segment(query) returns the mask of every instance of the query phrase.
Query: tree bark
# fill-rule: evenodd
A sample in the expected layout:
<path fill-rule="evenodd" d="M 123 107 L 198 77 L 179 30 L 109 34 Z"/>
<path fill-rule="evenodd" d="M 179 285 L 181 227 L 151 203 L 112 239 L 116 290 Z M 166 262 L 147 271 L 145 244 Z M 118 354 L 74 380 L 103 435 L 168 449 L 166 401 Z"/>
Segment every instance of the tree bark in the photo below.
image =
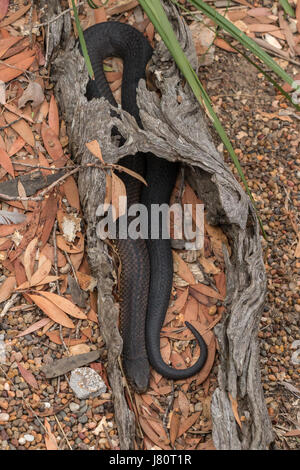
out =
<path fill-rule="evenodd" d="M 118 117 L 111 117 L 111 106 L 104 99 L 87 101 L 84 95 L 88 77 L 84 61 L 75 45 L 74 40 L 70 40 L 65 50 L 61 50 L 53 62 L 52 75 L 55 82 L 55 92 L 68 127 L 73 158 L 83 164 L 97 161 L 86 148 L 85 143 L 95 139 L 99 142 L 104 160 L 115 164 L 121 157 L 139 152 L 150 152 L 162 158 L 181 162 L 185 167 L 188 181 L 206 205 L 208 221 L 212 224 L 221 226 L 229 239 L 232 251 L 230 256 L 224 246 L 227 285 L 226 312 L 222 321 L 214 330 L 218 340 L 220 352 L 220 363 L 218 377 L 218 386 L 213 395 L 211 409 L 213 425 L 213 440 L 216 449 L 266 449 L 273 440 L 273 434 L 263 395 L 259 368 L 258 327 L 264 304 L 266 289 L 266 279 L 262 255 L 258 222 L 249 199 L 230 171 L 215 147 L 202 111 L 188 86 L 183 87 L 181 76 L 164 44 L 160 42 L 155 49 L 150 67 L 156 78 L 156 85 L 162 96 L 147 90 L 145 82 L 141 79 L 137 93 L 138 104 L 144 129 L 140 129 L 133 118 L 126 111 L 118 110 Z M 87 248 L 91 270 L 98 280 L 98 310 L 101 332 L 108 348 L 108 374 L 113 393 L 116 419 L 122 449 L 133 448 L 134 434 L 134 415 L 127 407 L 119 364 L 122 342 L 117 326 L 118 308 L 112 294 L 113 282 L 113 264 L 106 245 L 96 237 L 96 212 L 98 205 L 104 202 L 105 192 L 105 173 L 99 169 L 90 168 L 80 172 L 78 180 L 82 208 L 87 224 Z M 164 7 L 180 42 L 193 67 L 197 69 L 197 58 L 188 27 L 168 0 L 163 0 Z M 112 140 L 111 130 L 114 125 L 126 140 L 121 148 Z M 244 416 L 241 429 L 235 419 L 231 400 L 237 400 L 239 416 Z M 49 26 L 50 34 L 61 34 L 58 29 L 52 22 Z M 70 22 L 65 14 L 60 21 Z M 57 46 L 61 39 L 56 37 L 54 42 Z M 52 0 L 46 4 L 55 4 L 57 0 Z"/>

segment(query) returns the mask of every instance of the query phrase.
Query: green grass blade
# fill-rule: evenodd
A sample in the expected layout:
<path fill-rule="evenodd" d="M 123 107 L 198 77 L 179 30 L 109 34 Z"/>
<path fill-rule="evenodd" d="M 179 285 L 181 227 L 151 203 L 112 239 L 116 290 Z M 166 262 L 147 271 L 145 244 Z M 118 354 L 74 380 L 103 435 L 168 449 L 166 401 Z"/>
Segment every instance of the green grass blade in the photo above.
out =
<path fill-rule="evenodd" d="M 287 14 L 292 17 L 295 17 L 295 14 L 293 9 L 289 3 L 288 0 L 279 0 L 279 1 L 286 13 Z"/>
<path fill-rule="evenodd" d="M 94 79 L 94 75 L 91 62 L 88 53 L 87 48 L 82 29 L 80 23 L 78 15 L 78 11 L 74 0 L 72 0 L 72 5 L 74 13 L 75 22 L 78 33 L 79 40 L 84 58 L 86 63 L 89 75 L 91 79 Z"/>
<path fill-rule="evenodd" d="M 220 122 L 211 105 L 209 97 L 203 87 L 197 75 L 190 64 L 181 47 L 163 8 L 159 0 L 139 0 L 139 2 L 142 7 L 169 50 L 173 57 L 179 69 L 180 69 L 193 91 L 195 96 L 201 105 L 205 107 L 210 115 L 214 125 L 236 167 L 241 179 L 252 202 L 254 208 L 257 212 L 254 200 L 251 192 L 249 188 L 238 159 L 230 142 Z M 265 234 L 260 217 L 258 216 L 259 221 L 264 237 Z"/>
<path fill-rule="evenodd" d="M 288 74 L 261 48 L 250 38 L 244 33 L 240 30 L 232 23 L 221 15 L 217 11 L 202 0 L 188 0 L 188 2 L 204 13 L 207 17 L 211 19 L 218 25 L 223 29 L 229 33 L 233 38 L 239 41 L 242 45 L 248 49 L 272 70 L 281 78 L 286 82 L 292 86 L 294 81 L 294 79 Z"/>
<path fill-rule="evenodd" d="M 260 66 L 255 62 L 244 52 L 234 45 L 230 44 L 223 36 L 222 38 L 230 47 L 234 49 L 240 54 L 248 61 L 260 71 L 266 78 L 281 94 L 285 96 L 288 101 L 300 112 L 300 107 L 293 99 L 281 86 L 276 80 L 272 78 L 270 74 L 268 73 Z M 195 12 L 191 11 L 186 8 L 176 0 L 171 1 L 178 7 L 188 13 L 196 19 L 196 21 L 203 23 L 203 21 L 199 18 Z M 220 37 L 217 31 L 208 25 L 205 26 L 215 33 L 216 37 Z"/>

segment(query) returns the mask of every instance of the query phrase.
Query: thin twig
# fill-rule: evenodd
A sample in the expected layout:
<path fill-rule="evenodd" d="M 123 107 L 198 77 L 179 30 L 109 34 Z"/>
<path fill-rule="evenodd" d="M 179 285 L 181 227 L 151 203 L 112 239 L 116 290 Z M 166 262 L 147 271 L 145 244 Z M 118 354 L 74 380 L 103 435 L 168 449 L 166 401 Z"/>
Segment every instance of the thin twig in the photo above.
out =
<path fill-rule="evenodd" d="M 5 125 L 0 127 L 0 131 L 9 127 L 14 124 L 18 122 L 22 119 L 24 118 L 20 117 L 15 120 Z"/>
<path fill-rule="evenodd" d="M 34 28 L 38 28 L 43 26 L 47 26 L 53 22 L 54 22 L 62 16 L 67 13 L 73 10 L 72 6 L 59 14 L 55 17 L 46 22 L 34 25 Z M 78 7 L 84 4 L 85 2 L 83 1 L 79 3 L 78 2 L 77 7 Z"/>
<path fill-rule="evenodd" d="M 107 169 L 114 169 L 122 172 L 123 170 L 122 166 L 112 163 L 102 164 L 88 163 L 90 164 L 80 165 L 74 168 L 70 171 L 65 174 L 46 188 L 37 196 L 35 197 L 10 196 L 0 193 L 0 199 L 11 201 L 42 201 L 44 196 L 49 192 L 53 190 L 55 187 L 61 183 L 70 176 L 78 172 L 83 169 L 92 168 L 97 168 L 102 170 Z M 61 168 L 61 170 L 66 170 L 66 168 Z"/>
<path fill-rule="evenodd" d="M 48 22 L 47 26 L 46 43 L 45 60 L 45 62 L 44 67 L 47 68 L 48 62 L 49 50 L 50 34 L 50 27 Z"/>
<path fill-rule="evenodd" d="M 58 276 L 57 256 L 57 248 L 56 239 L 57 223 L 58 225 L 57 219 L 54 224 L 53 231 L 52 240 L 53 238 L 54 256 L 54 268 L 56 276 Z M 68 353 L 69 351 L 69 350 L 64 341 L 62 330 L 62 326 L 60 323 L 59 328 L 59 333 L 60 339 L 64 348 Z M 56 288 L 58 295 L 61 295 L 61 293 L 58 278 L 56 281 Z"/>
<path fill-rule="evenodd" d="M 33 75 L 34 75 L 34 72 L 29 71 L 24 69 L 17 66 L 12 65 L 7 63 L 6 61 L 2 60 L 0 60 L 0 64 L 4 65 L 6 67 L 14 69 L 22 72 L 26 74 Z"/>
<path fill-rule="evenodd" d="M 167 408 L 163 417 L 162 422 L 164 428 L 169 440 L 170 440 L 170 438 L 169 431 L 167 426 L 168 422 L 168 418 L 174 401 L 174 392 L 175 394 L 174 387 L 174 382 L 172 382 L 172 391 L 168 397 L 167 398 L 167 404 L 168 402 Z"/>
<path fill-rule="evenodd" d="M 33 36 L 32 32 L 33 26 L 33 12 L 34 4 L 33 0 L 31 0 L 31 6 L 29 12 L 30 32 L 29 30 L 30 42 L 30 46 L 32 49 L 33 45 Z"/>
<path fill-rule="evenodd" d="M 34 165 L 26 163 L 14 161 L 12 161 L 12 164 L 15 165 L 19 165 L 33 169 L 37 169 L 42 170 L 42 169 L 50 171 L 60 171 L 66 168 L 51 167 L 44 166 L 38 165 Z M 0 130 L 2 129 L 4 128 L 0 128 Z M 7 127 L 6 125 L 5 127 Z M 69 167 L 65 167 L 67 168 Z"/>
<path fill-rule="evenodd" d="M 63 435 L 63 436 L 67 443 L 70 450 L 73 450 L 71 445 L 60 423 L 60 422 L 57 417 L 56 414 L 54 416 Z"/>
<path fill-rule="evenodd" d="M 5 315 L 12 305 L 14 305 L 14 302 L 15 304 L 18 298 L 19 294 L 20 293 L 14 293 L 11 297 L 7 302 L 2 310 L 1 315 L 0 313 L 0 318 L 4 316 L 6 316 Z"/>
<path fill-rule="evenodd" d="M 68 253 L 64 250 L 64 254 L 66 257 L 69 264 L 71 268 L 75 279 L 77 283 L 78 284 L 79 284 L 78 279 L 76 273 L 76 271 L 74 267 L 70 257 Z"/>
<path fill-rule="evenodd" d="M 49 434 L 47 430 L 44 425 L 39 418 L 39 417 L 34 410 L 25 400 L 23 396 L 22 395 L 22 400 L 24 404 L 30 411 L 35 417 L 46 433 L 48 436 Z M 0 369 L 1 369 L 3 373 L 6 378 L 10 383 L 15 391 L 17 390 L 17 388 L 10 378 L 8 376 L 0 364 Z"/>
<path fill-rule="evenodd" d="M 114 447 L 113 445 L 110 437 L 105 425 L 103 423 L 103 429 L 105 433 L 107 439 L 110 447 L 111 449 L 112 451 Z"/>

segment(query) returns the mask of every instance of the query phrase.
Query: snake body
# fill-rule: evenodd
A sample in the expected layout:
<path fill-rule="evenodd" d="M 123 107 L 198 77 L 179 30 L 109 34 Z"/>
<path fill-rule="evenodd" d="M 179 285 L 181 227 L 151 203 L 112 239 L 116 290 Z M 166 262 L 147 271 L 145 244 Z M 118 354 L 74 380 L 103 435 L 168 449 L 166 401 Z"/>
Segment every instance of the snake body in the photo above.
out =
<path fill-rule="evenodd" d="M 168 306 L 172 287 L 173 264 L 170 239 L 162 239 L 161 232 L 166 221 L 162 219 L 158 239 L 119 239 L 115 240 L 121 261 L 122 269 L 120 284 L 121 296 L 120 302 L 121 318 L 120 324 L 123 341 L 123 365 L 129 381 L 138 392 L 144 392 L 148 387 L 150 372 L 149 362 L 161 375 L 174 380 L 187 378 L 199 371 L 204 365 L 207 355 L 207 347 L 201 335 L 190 324 L 186 323 L 196 337 L 201 349 L 200 357 L 194 365 L 186 369 L 173 369 L 163 361 L 160 351 L 160 333 Z M 145 77 L 145 68 L 152 55 L 152 48 L 144 36 L 137 30 L 129 25 L 117 22 L 105 22 L 93 26 L 84 31 L 84 35 L 95 78 L 88 82 L 86 93 L 88 99 L 104 97 L 113 105 L 117 106 L 105 76 L 103 68 L 103 59 L 113 56 L 120 57 L 123 61 L 122 96 L 122 108 L 134 116 L 139 126 L 142 127 L 136 100 L 136 90 L 140 79 Z M 148 186 L 143 185 L 138 180 L 123 172 L 118 174 L 126 186 L 128 208 L 135 203 L 141 202 L 148 208 L 148 229 L 151 234 L 151 221 L 150 217 L 152 204 L 168 204 L 177 176 L 177 165 L 148 153 L 124 157 L 119 161 L 120 165 L 127 167 L 145 177 Z"/>

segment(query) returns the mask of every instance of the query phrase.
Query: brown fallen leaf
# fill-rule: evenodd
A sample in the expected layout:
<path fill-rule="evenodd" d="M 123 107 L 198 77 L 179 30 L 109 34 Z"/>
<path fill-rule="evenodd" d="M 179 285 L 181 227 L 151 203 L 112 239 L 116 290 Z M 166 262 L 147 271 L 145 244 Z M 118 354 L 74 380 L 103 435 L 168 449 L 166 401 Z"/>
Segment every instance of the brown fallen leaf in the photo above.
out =
<path fill-rule="evenodd" d="M 137 179 L 147 186 L 147 182 L 146 181 L 142 176 L 130 169 L 122 166 L 120 165 L 118 165 L 118 170 L 124 172 Z"/>
<path fill-rule="evenodd" d="M 79 271 L 78 270 L 76 274 L 77 276 L 78 283 L 80 287 L 80 288 L 84 290 L 85 291 L 93 291 L 93 290 L 95 287 L 97 282 L 95 278 L 88 274 L 83 273 Z"/>
<path fill-rule="evenodd" d="M 271 14 L 271 10 L 267 8 L 263 7 L 259 7 L 255 8 L 249 8 L 251 9 L 247 11 L 247 15 L 249 15 L 255 17 L 265 16 Z"/>
<path fill-rule="evenodd" d="M 37 295 L 27 294 L 32 301 L 49 317 L 54 321 L 68 328 L 75 328 L 75 326 L 71 319 L 58 307 L 54 304 L 44 297 Z"/>
<path fill-rule="evenodd" d="M 16 37 L 12 37 L 0 39 L 0 58 L 5 54 L 8 49 L 22 39 L 21 35 Z"/>
<path fill-rule="evenodd" d="M 81 311 L 74 303 L 67 299 L 63 297 L 51 292 L 41 291 L 40 294 L 56 305 L 62 310 L 66 313 L 76 318 L 83 319 L 87 319 L 87 318 L 86 314 Z"/>
<path fill-rule="evenodd" d="M 0 164 L 5 170 L 7 172 L 14 178 L 14 170 L 10 157 L 4 149 L 0 148 Z"/>
<path fill-rule="evenodd" d="M 224 300 L 226 296 L 226 278 L 224 273 L 222 272 L 219 273 L 214 275 L 214 278 L 216 286 L 221 296 L 222 296 Z"/>
<path fill-rule="evenodd" d="M 18 362 L 17 361 L 17 365 L 20 372 L 25 381 L 34 388 L 37 389 L 39 389 L 38 383 L 32 373 L 28 370 L 21 364 Z"/>
<path fill-rule="evenodd" d="M 208 286 L 201 283 L 197 283 L 199 284 L 191 285 L 190 287 L 195 290 L 205 295 L 206 296 L 214 298 L 220 300 L 224 300 L 223 296 L 215 290 L 212 288 Z"/>
<path fill-rule="evenodd" d="M 34 147 L 35 143 L 35 139 L 32 131 L 30 127 L 24 119 L 22 119 L 10 125 L 22 138 L 27 143 L 32 147 Z M 11 123 L 17 119 L 18 119 L 18 116 L 8 111 L 6 111 L 5 113 L 4 111 L 4 116 L 7 123 Z"/>
<path fill-rule="evenodd" d="M 72 356 L 76 356 L 81 354 L 85 354 L 90 352 L 90 346 L 86 344 L 83 344 L 83 341 L 81 344 L 77 344 L 72 346 L 71 345 L 69 349 Z"/>
<path fill-rule="evenodd" d="M 80 202 L 78 189 L 77 185 L 73 176 L 69 176 L 63 184 L 63 188 L 67 199 L 70 206 L 80 211 Z"/>
<path fill-rule="evenodd" d="M 19 109 L 18 107 L 11 102 L 12 103 L 7 103 L 4 105 L 6 109 L 15 115 L 21 117 L 28 122 L 32 124 L 34 123 L 33 119 L 27 113 L 20 110 Z"/>
<path fill-rule="evenodd" d="M 24 71 L 28 69 L 35 59 L 35 55 L 34 51 L 25 51 L 20 53 L 5 60 L 0 66 L 0 80 L 6 83 L 21 75 Z M 5 64 L 11 65 L 11 67 L 5 66 Z"/>
<path fill-rule="evenodd" d="M 206 441 L 206 442 L 198 444 L 197 449 L 198 450 L 216 450 L 212 439 L 210 439 Z"/>
<path fill-rule="evenodd" d="M 299 437 L 300 435 L 300 429 L 298 429 L 300 428 L 289 431 L 284 434 L 285 437 Z"/>
<path fill-rule="evenodd" d="M 297 2 L 296 11 L 297 27 L 298 32 L 300 33 L 300 2 Z"/>
<path fill-rule="evenodd" d="M 104 162 L 100 146 L 97 140 L 93 140 L 93 141 L 86 143 L 86 146 L 92 154 L 98 158 L 103 164 Z"/>
<path fill-rule="evenodd" d="M 184 393 L 180 390 L 179 389 L 178 396 L 178 404 L 181 411 L 183 417 L 186 418 L 188 417 L 190 405 L 189 401 Z"/>
<path fill-rule="evenodd" d="M 208 258 L 201 256 L 199 259 L 199 261 L 202 266 L 203 267 L 206 274 L 216 274 L 220 273 L 220 268 L 219 268 L 214 264 L 215 258 L 212 257 Z"/>
<path fill-rule="evenodd" d="M 52 432 L 51 427 L 46 417 L 45 418 L 44 425 L 46 429 L 45 437 L 45 441 L 46 449 L 49 450 L 58 450 L 58 447 L 57 442 L 55 436 Z"/>
<path fill-rule="evenodd" d="M 72 346 L 84 343 L 88 341 L 87 337 L 76 338 L 72 338 L 64 337 L 64 341 L 67 346 Z M 60 345 L 63 343 L 62 342 L 59 331 L 57 330 L 53 330 L 55 331 L 50 331 L 46 332 L 46 334 L 50 339 L 50 340 L 56 344 Z"/>
<path fill-rule="evenodd" d="M 48 318 L 42 318 L 42 319 L 36 322 L 30 326 L 25 330 L 17 335 L 16 337 L 21 337 L 31 333 L 43 327 L 48 324 L 51 320 Z"/>
<path fill-rule="evenodd" d="M 232 397 L 230 393 L 228 393 L 229 398 L 231 402 L 232 408 L 233 413 L 236 421 L 241 429 L 242 429 L 242 427 L 238 411 L 238 403 L 236 399 Z"/>
<path fill-rule="evenodd" d="M 97 314 L 96 313 L 93 309 L 90 309 L 89 313 L 87 315 L 88 320 L 92 321 L 96 323 L 99 323 Z"/>
<path fill-rule="evenodd" d="M 183 312 L 184 320 L 189 322 L 196 321 L 198 316 L 198 309 L 199 309 L 198 305 L 199 305 L 197 301 L 194 297 L 190 296 L 189 296 Z"/>
<path fill-rule="evenodd" d="M 34 287 L 40 287 L 46 284 L 48 284 L 56 281 L 61 279 L 61 276 L 54 276 L 50 275 L 48 276 L 47 276 L 36 284 Z M 32 287 L 29 281 L 26 281 L 22 283 L 15 289 L 18 290 L 24 290 L 29 288 Z"/>
<path fill-rule="evenodd" d="M 9 0 L 2 0 L 0 3 L 0 20 L 1 20 L 6 16 L 8 9 L 9 4 Z"/>
<path fill-rule="evenodd" d="M 169 450 L 170 446 L 165 444 L 163 440 L 161 435 L 156 433 L 151 426 L 146 418 L 142 416 L 139 416 L 139 422 L 144 432 L 148 437 L 151 441 L 159 447 L 165 450 Z"/>
<path fill-rule="evenodd" d="M 56 240 L 57 238 L 57 245 L 62 251 L 66 251 L 68 253 L 73 254 L 82 253 L 84 250 L 84 238 L 82 234 L 78 234 L 79 241 L 78 241 L 77 245 L 72 244 L 72 245 L 66 242 L 66 241 L 62 235 L 57 235 Z"/>
<path fill-rule="evenodd" d="M 24 256 L 23 262 L 26 274 L 28 281 L 31 281 L 35 260 L 36 252 L 37 251 L 38 239 L 39 238 L 35 237 L 29 243 L 25 251 Z"/>
<path fill-rule="evenodd" d="M 16 286 L 16 279 L 14 276 L 10 276 L 12 277 L 8 277 L 1 285 L 0 290 L 0 303 L 8 299 L 10 299 L 9 298 L 13 292 Z"/>
<path fill-rule="evenodd" d="M 113 5 L 107 9 L 106 14 L 107 12 L 107 16 L 111 16 L 122 13 L 136 7 L 139 3 L 137 0 L 120 0 L 114 5 Z"/>
<path fill-rule="evenodd" d="M 50 100 L 49 106 L 48 121 L 49 127 L 53 130 L 57 137 L 59 137 L 59 116 L 58 107 L 54 96 L 52 93 Z"/>
<path fill-rule="evenodd" d="M 36 82 L 30 82 L 28 86 L 21 96 L 18 101 L 18 108 L 22 108 L 26 105 L 28 101 L 32 101 L 32 107 L 35 108 L 39 106 L 43 103 L 44 99 L 44 93 L 42 88 L 40 84 Z"/>
<path fill-rule="evenodd" d="M 31 3 L 27 5 L 22 7 L 16 11 L 12 13 L 5 19 L 0 23 L 0 28 L 3 28 L 13 23 L 23 16 L 31 7 Z M 2 3 L 3 0 L 1 0 Z"/>
<path fill-rule="evenodd" d="M 44 145 L 48 153 L 53 160 L 58 160 L 64 157 L 64 154 L 63 149 L 58 137 L 53 129 L 43 122 L 42 125 L 41 129 L 41 133 Z"/>
<path fill-rule="evenodd" d="M 9 149 L 8 154 L 10 157 L 14 155 L 20 150 L 22 149 L 25 144 L 25 143 L 24 139 L 20 136 L 18 136 L 12 144 Z"/>
<path fill-rule="evenodd" d="M 178 436 L 176 437 L 179 437 L 189 430 L 191 426 L 193 426 L 199 417 L 200 416 L 200 412 L 196 412 L 184 420 L 182 420 L 181 424 L 178 431 Z"/>
<path fill-rule="evenodd" d="M 197 301 L 206 306 L 210 305 L 210 303 L 208 297 L 197 290 L 193 288 L 190 288 L 190 292 L 191 296 L 195 298 Z"/>
<path fill-rule="evenodd" d="M 100 23 L 107 21 L 106 10 L 104 6 L 100 7 L 98 7 L 98 8 L 94 10 L 94 16 L 95 24 Z"/>
<path fill-rule="evenodd" d="M 218 37 L 214 40 L 214 44 L 218 47 L 226 51 L 230 52 L 237 53 L 237 52 L 233 47 L 232 48 L 228 42 L 221 38 L 218 38 Z"/>
<path fill-rule="evenodd" d="M 277 31 L 279 30 L 278 26 L 269 24 L 264 24 L 259 23 L 255 24 L 252 24 L 248 25 L 248 28 L 250 32 L 255 32 L 264 33 Z"/>
<path fill-rule="evenodd" d="M 171 417 L 170 426 L 170 441 L 172 446 L 174 446 L 176 439 L 177 438 L 180 425 L 181 418 L 179 413 L 175 411 L 174 410 Z"/>
<path fill-rule="evenodd" d="M 46 258 L 42 265 L 35 271 L 31 277 L 30 284 L 30 286 L 34 286 L 41 283 L 42 280 L 50 273 L 51 267 L 51 260 L 50 260 L 47 258 Z"/>
<path fill-rule="evenodd" d="M 183 292 L 178 295 L 176 300 L 174 302 L 173 306 L 171 306 L 168 310 L 169 313 L 171 313 L 175 312 L 180 313 L 183 308 L 185 307 L 188 297 L 189 291 L 188 287 L 184 289 Z"/>
<path fill-rule="evenodd" d="M 194 277 L 187 264 L 178 254 L 176 251 L 172 250 L 174 263 L 176 267 L 175 272 L 184 280 L 190 284 L 195 284 L 195 280 Z"/>

